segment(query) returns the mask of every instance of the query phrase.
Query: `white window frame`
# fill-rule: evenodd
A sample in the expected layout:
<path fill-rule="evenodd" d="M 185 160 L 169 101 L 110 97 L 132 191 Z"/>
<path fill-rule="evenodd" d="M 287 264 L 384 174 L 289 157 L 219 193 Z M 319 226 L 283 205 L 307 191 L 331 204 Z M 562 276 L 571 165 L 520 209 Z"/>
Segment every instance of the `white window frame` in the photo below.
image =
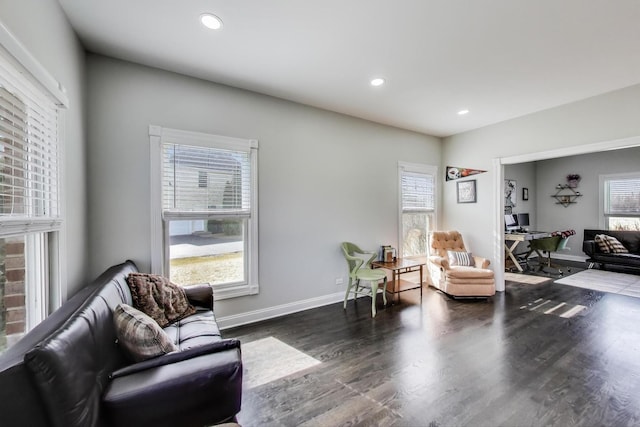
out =
<path fill-rule="evenodd" d="M 403 257 L 402 251 L 404 246 L 403 231 L 403 218 L 402 195 L 402 176 L 403 172 L 428 174 L 434 176 L 434 198 L 433 221 L 433 229 L 437 229 L 439 222 L 438 216 L 439 196 L 439 182 L 438 167 L 434 165 L 421 164 L 399 161 L 398 164 L 398 245 L 398 256 Z M 427 235 L 427 257 L 429 254 L 429 239 Z M 429 233 L 431 230 L 427 230 Z"/>
<path fill-rule="evenodd" d="M 250 196 L 251 216 L 247 220 L 247 225 L 245 233 L 245 259 L 247 281 L 242 283 L 220 284 L 212 284 L 216 300 L 256 294 L 259 292 L 258 273 L 258 164 L 257 157 L 258 141 L 161 127 L 150 124 L 149 129 L 151 159 L 150 163 L 151 217 L 151 273 L 168 275 L 168 227 L 165 227 L 162 212 L 162 179 L 161 175 L 162 161 L 162 152 L 161 148 L 163 143 L 170 143 L 235 150 L 242 148 L 251 150 L 251 192 Z"/>
<path fill-rule="evenodd" d="M 606 213 L 608 200 L 608 196 L 605 192 L 605 185 L 607 181 L 614 180 L 618 180 L 631 179 L 640 180 L 640 172 L 632 172 L 628 173 L 599 175 L 599 225 L 602 230 L 608 229 L 609 224 L 608 220 L 609 216 L 622 217 L 638 217 L 639 215 L 631 215 L 621 214 L 609 215 Z"/>
<path fill-rule="evenodd" d="M 24 236 L 26 317 L 25 333 L 29 331 L 56 309 L 67 299 L 66 269 L 62 260 L 66 258 L 66 228 L 64 202 L 64 168 L 63 159 L 65 134 L 64 129 L 65 118 L 64 111 L 70 105 L 65 89 L 48 71 L 0 21 L 0 54 L 7 66 L 2 68 L 7 78 L 30 91 L 36 96 L 48 99 L 57 111 L 56 123 L 57 133 L 57 179 L 56 188 L 57 194 L 58 216 L 54 218 L 43 219 L 31 218 L 4 218 L 0 225 L 0 237 Z"/>

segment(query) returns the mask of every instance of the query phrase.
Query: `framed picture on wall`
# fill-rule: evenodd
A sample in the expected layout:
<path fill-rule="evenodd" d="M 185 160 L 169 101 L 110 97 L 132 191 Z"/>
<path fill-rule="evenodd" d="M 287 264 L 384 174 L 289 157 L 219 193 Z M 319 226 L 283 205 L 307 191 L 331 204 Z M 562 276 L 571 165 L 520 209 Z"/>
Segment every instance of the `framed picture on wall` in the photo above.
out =
<path fill-rule="evenodd" d="M 469 180 L 465 181 L 461 181 L 457 183 L 457 203 L 474 203 L 477 201 L 476 194 L 476 180 Z"/>
<path fill-rule="evenodd" d="M 529 195 L 528 188 L 524 188 L 523 186 L 522 191 L 522 200 L 525 201 L 529 200 Z"/>
<path fill-rule="evenodd" d="M 505 183 L 504 190 L 504 198 L 505 196 L 504 203 L 505 207 L 516 207 L 517 195 L 517 191 L 516 181 L 512 180 L 506 179 L 504 185 Z"/>

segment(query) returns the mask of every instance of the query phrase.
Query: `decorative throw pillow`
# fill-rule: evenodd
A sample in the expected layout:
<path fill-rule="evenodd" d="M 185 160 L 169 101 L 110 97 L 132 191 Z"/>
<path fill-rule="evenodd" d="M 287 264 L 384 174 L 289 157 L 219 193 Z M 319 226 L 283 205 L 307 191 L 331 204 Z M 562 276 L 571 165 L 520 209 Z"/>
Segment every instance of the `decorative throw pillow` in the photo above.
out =
<path fill-rule="evenodd" d="M 476 265 L 471 252 L 453 251 L 447 251 L 448 258 L 450 266 L 473 266 Z"/>
<path fill-rule="evenodd" d="M 121 303 L 116 306 L 113 317 L 117 337 L 119 342 L 134 361 L 138 362 L 174 351 L 178 349 L 156 322 L 144 313 L 126 304 Z"/>
<path fill-rule="evenodd" d="M 165 277 L 158 275 L 142 273 L 130 273 L 127 278 L 127 282 L 131 291 L 133 301 L 133 305 L 136 309 L 140 310 L 149 316 L 158 323 L 160 327 L 164 327 L 185 317 L 193 314 L 197 311 L 194 306 L 190 304 L 183 288 L 171 282 Z"/>
<path fill-rule="evenodd" d="M 594 239 L 603 253 L 626 253 L 630 252 L 624 247 L 624 245 L 614 237 L 604 234 L 600 234 L 596 235 Z"/>

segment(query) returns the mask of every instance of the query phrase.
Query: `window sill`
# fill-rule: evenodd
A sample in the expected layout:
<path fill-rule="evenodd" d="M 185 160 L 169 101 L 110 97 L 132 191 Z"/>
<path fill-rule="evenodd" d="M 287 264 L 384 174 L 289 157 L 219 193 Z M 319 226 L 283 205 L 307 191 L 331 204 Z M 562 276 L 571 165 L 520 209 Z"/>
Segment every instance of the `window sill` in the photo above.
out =
<path fill-rule="evenodd" d="M 212 285 L 213 288 L 214 298 L 215 301 L 234 298 L 244 296 L 251 295 L 255 295 L 259 293 L 259 285 L 239 284 L 225 284 L 221 285 Z"/>

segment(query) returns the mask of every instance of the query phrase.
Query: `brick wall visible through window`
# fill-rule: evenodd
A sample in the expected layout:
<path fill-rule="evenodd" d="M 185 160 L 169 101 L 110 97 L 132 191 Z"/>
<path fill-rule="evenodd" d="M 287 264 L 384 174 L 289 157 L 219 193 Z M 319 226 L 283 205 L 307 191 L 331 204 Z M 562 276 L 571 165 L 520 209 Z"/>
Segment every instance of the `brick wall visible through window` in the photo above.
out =
<path fill-rule="evenodd" d="M 0 304 L 0 353 L 6 348 L 11 346 L 22 337 L 26 329 L 26 302 L 25 281 L 25 248 L 24 237 L 0 239 L 0 293 L 1 297 Z"/>

